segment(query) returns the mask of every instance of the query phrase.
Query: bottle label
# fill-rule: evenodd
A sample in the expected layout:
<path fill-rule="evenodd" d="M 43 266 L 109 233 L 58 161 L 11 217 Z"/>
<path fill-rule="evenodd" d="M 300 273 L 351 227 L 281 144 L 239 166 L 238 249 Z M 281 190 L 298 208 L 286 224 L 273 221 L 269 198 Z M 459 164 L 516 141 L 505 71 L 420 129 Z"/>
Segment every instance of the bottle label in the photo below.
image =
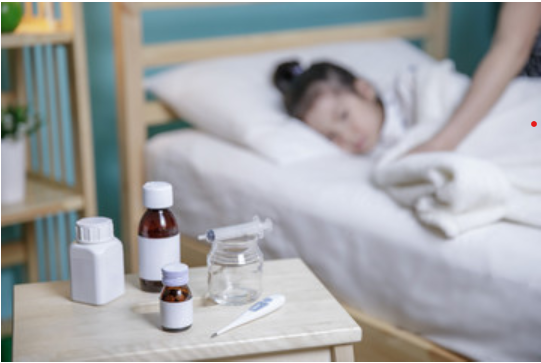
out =
<path fill-rule="evenodd" d="M 189 299 L 188 301 L 180 302 L 167 302 L 160 299 L 160 304 L 161 326 L 170 329 L 181 329 L 189 326 L 193 324 L 193 299 Z"/>
<path fill-rule="evenodd" d="M 164 238 L 149 238 L 138 236 L 139 254 L 139 277 L 146 280 L 155 281 L 161 281 L 162 277 L 161 268 L 167 264 L 180 261 L 180 234 L 178 234 L 173 236 Z"/>

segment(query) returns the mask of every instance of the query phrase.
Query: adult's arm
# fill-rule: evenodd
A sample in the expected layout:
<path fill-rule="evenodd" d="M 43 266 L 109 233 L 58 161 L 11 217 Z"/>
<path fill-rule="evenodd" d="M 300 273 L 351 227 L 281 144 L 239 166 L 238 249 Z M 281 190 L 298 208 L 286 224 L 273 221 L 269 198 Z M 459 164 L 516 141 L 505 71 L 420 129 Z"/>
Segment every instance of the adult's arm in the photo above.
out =
<path fill-rule="evenodd" d="M 498 21 L 496 32 L 490 49 L 475 72 L 471 85 L 464 98 L 441 131 L 430 140 L 414 149 L 411 153 L 418 152 L 454 150 L 464 138 L 483 118 L 497 101 L 507 86 L 526 64 L 541 26 L 541 3 L 505 3 L 502 7 Z"/>

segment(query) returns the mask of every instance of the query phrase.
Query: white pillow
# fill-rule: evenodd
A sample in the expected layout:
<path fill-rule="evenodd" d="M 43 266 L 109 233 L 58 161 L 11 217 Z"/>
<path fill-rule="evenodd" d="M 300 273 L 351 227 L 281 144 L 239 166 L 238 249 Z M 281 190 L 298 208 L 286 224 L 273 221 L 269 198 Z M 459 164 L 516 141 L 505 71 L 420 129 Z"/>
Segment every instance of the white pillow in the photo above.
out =
<path fill-rule="evenodd" d="M 284 110 L 280 92 L 272 85 L 272 76 L 277 64 L 287 60 L 298 59 L 304 68 L 315 61 L 328 60 L 342 65 L 356 74 L 364 77 L 373 82 L 379 90 L 391 84 L 395 74 L 411 64 L 425 64 L 433 62 L 430 57 L 405 41 L 393 39 L 375 42 L 355 42 L 335 43 L 321 46 L 298 48 L 241 56 L 222 58 L 196 62 L 172 68 L 147 78 L 144 87 L 159 98 L 181 117 L 200 129 L 251 149 L 278 164 L 283 165 L 325 155 L 341 152 L 335 145 L 300 121 L 288 116 Z"/>

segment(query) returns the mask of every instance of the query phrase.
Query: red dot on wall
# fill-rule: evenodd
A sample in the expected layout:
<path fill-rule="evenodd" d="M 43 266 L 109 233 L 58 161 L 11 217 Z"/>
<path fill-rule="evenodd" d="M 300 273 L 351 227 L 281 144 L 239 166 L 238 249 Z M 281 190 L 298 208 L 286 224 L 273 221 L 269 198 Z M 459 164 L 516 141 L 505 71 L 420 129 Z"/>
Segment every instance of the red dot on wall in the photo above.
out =
<path fill-rule="evenodd" d="M 537 122 L 536 121 L 532 121 L 531 123 L 532 127 L 536 127 L 537 126 Z"/>

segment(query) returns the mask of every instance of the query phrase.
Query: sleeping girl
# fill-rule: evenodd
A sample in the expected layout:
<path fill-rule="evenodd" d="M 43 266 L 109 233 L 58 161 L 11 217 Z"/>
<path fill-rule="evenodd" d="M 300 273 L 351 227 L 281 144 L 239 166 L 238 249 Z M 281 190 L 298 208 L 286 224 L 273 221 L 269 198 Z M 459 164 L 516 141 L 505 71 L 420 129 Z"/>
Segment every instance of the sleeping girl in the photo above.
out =
<path fill-rule="evenodd" d="M 327 62 L 315 63 L 304 71 L 297 61 L 289 61 L 279 65 L 275 71 L 273 78 L 274 84 L 282 93 L 286 111 L 292 116 L 298 118 L 346 151 L 356 154 L 374 153 L 376 146 L 391 146 L 403 132 L 409 123 L 405 116 L 408 112 L 397 110 L 400 104 L 394 94 L 380 96 L 371 83 L 361 77 L 357 77 L 343 67 Z"/>
<path fill-rule="evenodd" d="M 274 76 L 274 82 L 283 94 L 287 113 L 300 119 L 327 137 L 345 150 L 358 154 L 375 153 L 374 148 L 394 143 L 411 121 L 412 117 L 411 103 L 403 103 L 404 99 L 412 99 L 408 81 L 395 89 L 390 95 L 379 96 L 372 85 L 364 79 L 356 77 L 344 68 L 331 63 L 318 63 L 303 71 L 298 62 L 286 62 L 277 67 Z M 490 50 L 481 62 L 472 79 L 471 86 L 460 104 L 449 118 L 445 126 L 429 140 L 415 148 L 412 152 L 445 151 L 455 149 L 471 130 L 483 120 L 514 78 L 518 75 L 536 77 L 541 76 L 541 3 L 508 3 L 503 5 L 499 17 L 497 27 Z M 396 104 L 398 99 L 398 114 L 392 111 Z M 399 96 L 393 99 L 393 95 Z"/>

